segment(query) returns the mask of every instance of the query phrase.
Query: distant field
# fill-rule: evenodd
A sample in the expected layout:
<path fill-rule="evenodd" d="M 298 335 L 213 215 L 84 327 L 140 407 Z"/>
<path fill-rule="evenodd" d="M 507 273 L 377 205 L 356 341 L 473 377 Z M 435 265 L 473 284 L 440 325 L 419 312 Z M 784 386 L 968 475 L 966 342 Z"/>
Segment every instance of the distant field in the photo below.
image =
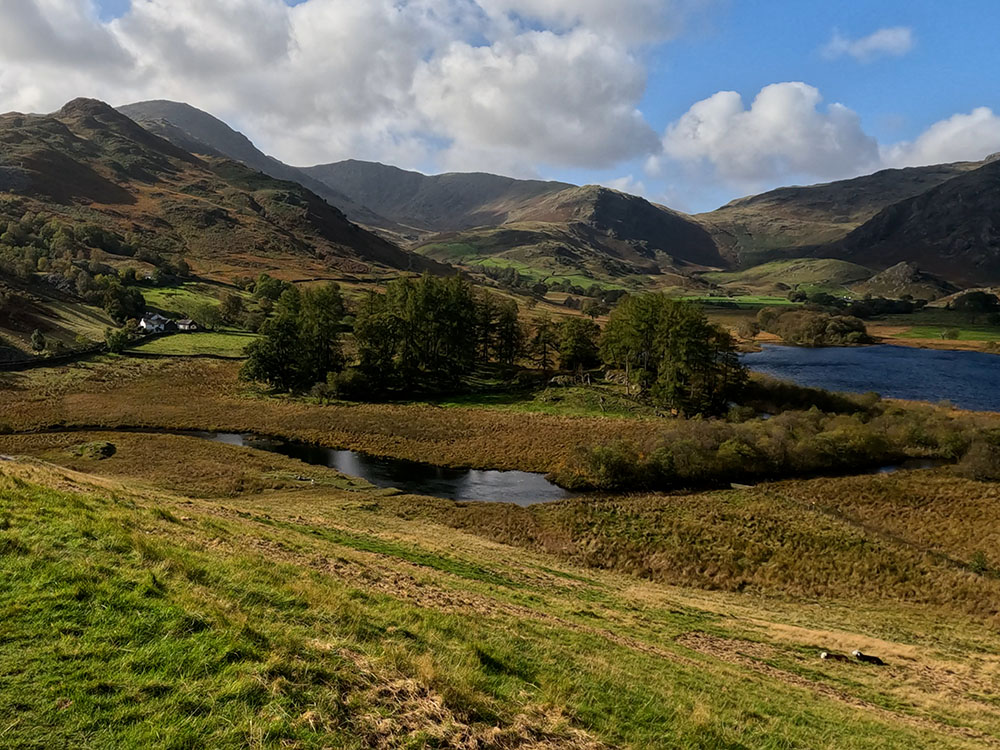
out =
<path fill-rule="evenodd" d="M 787 297 L 768 295 L 739 295 L 731 297 L 723 297 L 707 295 L 683 295 L 684 300 L 702 302 L 708 305 L 716 304 L 724 307 L 730 304 L 757 306 L 780 306 L 797 304 L 790 301 Z"/>
<path fill-rule="evenodd" d="M 771 287 L 781 284 L 808 292 L 831 291 L 843 291 L 847 285 L 870 278 L 872 274 L 871 270 L 862 266 L 844 261 L 828 259 L 791 259 L 771 262 L 734 272 L 716 272 L 704 274 L 701 278 L 722 285 L 742 285 L 750 287 Z"/>
<path fill-rule="evenodd" d="M 156 339 L 135 347 L 134 351 L 150 354 L 181 356 L 200 355 L 211 355 L 227 357 L 239 357 L 243 355 L 244 348 L 257 338 L 254 334 L 239 332 L 200 332 L 196 333 L 180 333 Z"/>
<path fill-rule="evenodd" d="M 915 326 L 908 331 L 898 334 L 898 338 L 911 339 L 932 339 L 978 341 L 1000 341 L 1000 328 L 985 326 L 968 326 L 964 327 L 956 326 L 952 327 L 932 326 Z M 952 337 L 952 328 L 959 334 Z"/>
<path fill-rule="evenodd" d="M 208 304 L 217 306 L 225 293 L 234 293 L 244 297 L 248 296 L 238 290 L 201 282 L 189 282 L 176 287 L 143 288 L 142 292 L 148 306 L 175 316 L 181 316 L 193 307 Z"/>

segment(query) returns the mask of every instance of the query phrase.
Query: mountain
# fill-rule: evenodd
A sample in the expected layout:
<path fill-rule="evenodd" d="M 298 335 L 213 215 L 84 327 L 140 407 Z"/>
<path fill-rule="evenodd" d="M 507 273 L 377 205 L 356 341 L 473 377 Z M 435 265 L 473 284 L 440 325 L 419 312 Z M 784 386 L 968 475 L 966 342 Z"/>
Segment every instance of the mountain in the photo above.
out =
<path fill-rule="evenodd" d="M 724 264 L 706 230 L 687 216 L 637 197 L 599 186 L 578 187 L 564 183 L 516 179 L 481 173 L 454 173 L 431 176 L 378 164 L 351 160 L 304 170 L 310 175 L 415 232 L 412 244 L 420 254 L 467 266 L 509 266 L 530 277 L 555 279 L 581 276 L 605 282 L 647 282 L 624 277 L 682 273 L 689 266 L 701 268 Z"/>
<path fill-rule="evenodd" d="M 981 163 L 965 162 L 925 167 L 885 170 L 857 178 L 804 187 L 786 187 L 733 201 L 717 210 L 694 216 L 708 229 L 722 254 L 737 266 L 746 267 L 767 261 L 804 255 L 806 249 L 824 246 L 839 240 L 890 205 L 912 198 L 979 167 Z M 864 257 L 857 261 L 866 265 L 876 265 Z"/>
<path fill-rule="evenodd" d="M 575 187 L 566 183 L 516 179 L 483 173 L 452 173 L 430 176 L 377 163 L 349 160 L 336 163 L 305 168 L 303 172 L 375 212 L 405 226 L 423 233 L 453 231 L 485 226 L 496 226 L 505 223 L 510 212 L 529 206 L 538 198 Z"/>
<path fill-rule="evenodd" d="M 915 196 L 887 206 L 839 242 L 820 251 L 849 260 L 877 258 L 880 265 L 890 265 L 904 261 L 915 263 L 926 271 L 969 286 L 981 286 L 1000 282 L 1000 160 L 992 158 L 976 168 Z"/>
<path fill-rule="evenodd" d="M 217 118 L 188 104 L 163 100 L 153 100 L 118 107 L 119 111 L 148 130 L 187 151 L 198 154 L 226 157 L 277 179 L 297 182 L 347 214 L 351 220 L 373 226 L 390 226 L 391 223 L 322 182 L 312 178 L 302 170 L 284 163 L 263 153 L 244 135 Z"/>
<path fill-rule="evenodd" d="M 880 272 L 902 261 L 914 262 L 923 271 L 961 284 L 980 283 L 982 274 L 997 274 L 992 237 L 990 183 L 981 174 L 948 190 L 954 181 L 976 174 L 991 162 L 968 162 L 882 171 L 870 175 L 813 186 L 787 187 L 736 200 L 712 212 L 689 216 L 639 198 L 596 186 L 577 187 L 566 183 L 516 179 L 483 173 L 427 175 L 381 164 L 352 160 L 304 168 L 291 167 L 263 154 L 244 136 L 212 116 L 183 104 L 155 101 L 126 106 L 121 110 L 187 152 L 225 156 L 280 179 L 295 181 L 344 211 L 347 217 L 426 257 L 475 268 L 506 266 L 533 280 L 589 279 L 621 286 L 677 286 L 677 279 L 713 269 L 749 269 L 768 262 L 816 258 L 844 259 Z M 20 179 L 0 167 L 0 185 Z M 954 208 L 943 209 L 941 199 L 957 202 Z M 826 286 L 837 286 L 841 281 L 828 278 Z"/>
<path fill-rule="evenodd" d="M 133 256 L 184 258 L 201 274 L 221 278 L 241 274 L 254 275 L 265 270 L 290 275 L 324 276 L 333 271 L 359 273 L 380 269 L 445 271 L 441 265 L 405 251 L 349 221 L 343 213 L 297 182 L 277 180 L 234 161 L 209 154 L 198 156 L 153 133 L 101 101 L 78 98 L 50 116 L 12 113 L 0 116 L 0 218 L 0 222 L 44 219 L 77 231 L 62 235 L 66 246 L 59 254 L 85 253 L 93 260 L 106 257 L 110 265 Z M 80 235 L 105 237 L 86 244 Z"/>

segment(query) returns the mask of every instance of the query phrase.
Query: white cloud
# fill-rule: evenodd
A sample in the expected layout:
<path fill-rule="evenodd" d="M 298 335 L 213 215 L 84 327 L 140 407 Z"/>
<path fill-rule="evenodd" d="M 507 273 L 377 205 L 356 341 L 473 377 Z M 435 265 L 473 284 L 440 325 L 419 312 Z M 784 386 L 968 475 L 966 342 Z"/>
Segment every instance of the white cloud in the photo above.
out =
<path fill-rule="evenodd" d="M 663 154 L 647 158 L 643 172 L 650 178 L 676 180 L 681 176 L 689 193 L 721 188 L 755 192 L 797 182 L 830 181 L 884 169 L 978 160 L 1000 151 L 1000 117 L 985 106 L 932 124 L 912 141 L 882 144 L 865 132 L 857 114 L 843 105 L 833 104 L 824 110 L 819 90 L 802 82 L 775 83 L 762 89 L 748 109 L 737 92 L 723 91 L 693 105 L 685 114 L 667 128 L 663 138 Z"/>
<path fill-rule="evenodd" d="M 614 179 L 608 180 L 603 183 L 605 186 L 618 191 L 635 195 L 645 196 L 647 192 L 647 188 L 644 182 L 636 178 L 631 174 Z"/>
<path fill-rule="evenodd" d="M 887 56 L 900 57 L 911 51 L 915 45 L 913 30 L 908 27 L 899 26 L 880 29 L 869 35 L 856 39 L 845 38 L 839 31 L 835 30 L 831 39 L 821 50 L 826 59 L 834 59 L 849 56 L 862 63 L 870 62 L 877 58 Z"/>
<path fill-rule="evenodd" d="M 0 110 L 51 111 L 77 95 L 94 96 L 118 104 L 149 98 L 175 98 L 214 113 L 245 131 L 266 150 L 293 163 L 313 163 L 351 157 L 397 162 L 404 166 L 440 165 L 454 168 L 525 172 L 546 165 L 593 167 L 659 149 L 658 139 L 637 108 L 646 88 L 645 67 L 636 55 L 640 46 L 675 34 L 685 12 L 712 0 L 623 0 L 614 6 L 599 0 L 307 0 L 291 8 L 282 0 L 133 0 L 131 9 L 114 22 L 99 21 L 92 0 L 22 0 L 0 3 Z"/>
<path fill-rule="evenodd" d="M 470 150 L 496 150 L 531 161 L 567 166 L 584 163 L 594 167 L 607 166 L 626 158 L 657 149 L 657 137 L 635 106 L 645 88 L 645 71 L 626 51 L 588 31 L 578 30 L 564 34 L 530 31 L 487 47 L 456 43 L 444 55 L 419 68 L 414 82 L 418 109 L 454 143 L 448 150 L 448 161 L 461 164 Z"/>
<path fill-rule="evenodd" d="M 884 149 L 883 160 L 888 166 L 919 166 L 969 160 L 980 160 L 993 153 L 1000 152 L 1000 117 L 987 107 L 980 107 L 967 114 L 958 114 L 934 124 L 913 141 L 896 144 Z"/>
<path fill-rule="evenodd" d="M 817 88 L 798 82 L 771 84 L 762 89 L 748 109 L 738 93 L 730 91 L 720 92 L 694 105 L 676 122 L 667 129 L 663 142 L 666 157 L 692 166 L 705 168 L 725 182 L 750 188 L 792 176 L 827 178 L 850 176 L 878 164 L 879 154 L 877 141 L 864 132 L 857 114 L 841 104 L 832 104 L 824 111 L 820 110 L 821 96 Z"/>

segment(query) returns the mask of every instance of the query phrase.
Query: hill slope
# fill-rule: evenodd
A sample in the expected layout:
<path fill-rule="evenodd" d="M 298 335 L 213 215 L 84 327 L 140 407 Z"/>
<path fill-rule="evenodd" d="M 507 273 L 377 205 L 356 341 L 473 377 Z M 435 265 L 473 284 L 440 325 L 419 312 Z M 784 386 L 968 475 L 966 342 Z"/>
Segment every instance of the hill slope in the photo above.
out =
<path fill-rule="evenodd" d="M 504 224 L 510 212 L 526 206 L 539 197 L 573 187 L 567 183 L 521 180 L 484 173 L 452 173 L 432 176 L 371 162 L 348 160 L 342 162 L 305 168 L 303 172 L 379 214 L 420 232 L 441 232 Z"/>
<path fill-rule="evenodd" d="M 850 260 L 866 258 L 885 267 L 907 260 L 930 272 L 974 287 L 1000 282 L 1000 160 L 992 160 L 979 167 L 916 196 L 887 207 L 851 233 L 840 244 L 821 250 Z"/>
<path fill-rule="evenodd" d="M 738 265 L 748 266 L 783 257 L 802 257 L 804 249 L 824 245 L 839 240 L 887 206 L 913 197 L 977 168 L 980 163 L 958 163 L 916 168 L 884 170 L 871 175 L 824 184 L 801 187 L 787 187 L 736 200 L 714 211 L 696 216 L 710 231 L 722 254 Z M 858 262 L 868 265 L 867 259 L 859 258 Z"/>
<path fill-rule="evenodd" d="M 423 270 L 442 267 L 404 251 L 347 220 L 343 213 L 297 183 L 276 180 L 228 159 L 197 156 L 153 134 L 102 102 L 78 99 L 51 116 L 12 114 L 0 116 L 0 222 L 42 217 L 74 229 L 95 225 L 112 238 L 101 249 L 80 240 L 79 230 L 62 252 L 100 259 L 109 254 L 126 257 L 144 253 L 186 259 L 200 272 L 222 277 L 239 272 L 278 270 L 319 275 L 332 270 L 358 272 L 379 268 Z M 16 250 L 18 238 L 11 236 L 6 243 Z"/>
<path fill-rule="evenodd" d="M 346 213 L 351 220 L 375 226 L 387 224 L 386 220 L 320 181 L 312 178 L 302 170 L 288 165 L 262 152 L 243 134 L 235 130 L 221 120 L 188 104 L 163 100 L 153 100 L 118 107 L 118 111 L 157 135 L 192 153 L 225 157 L 280 180 L 297 182 Z"/>

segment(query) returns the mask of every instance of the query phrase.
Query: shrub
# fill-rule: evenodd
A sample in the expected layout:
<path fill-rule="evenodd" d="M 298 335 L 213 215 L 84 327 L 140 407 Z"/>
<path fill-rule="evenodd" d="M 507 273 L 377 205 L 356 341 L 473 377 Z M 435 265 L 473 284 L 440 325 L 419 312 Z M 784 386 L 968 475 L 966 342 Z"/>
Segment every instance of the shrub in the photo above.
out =
<path fill-rule="evenodd" d="M 965 477 L 979 481 L 1000 481 L 1000 446 L 985 439 L 980 439 L 973 442 L 958 466 L 959 473 Z"/>

